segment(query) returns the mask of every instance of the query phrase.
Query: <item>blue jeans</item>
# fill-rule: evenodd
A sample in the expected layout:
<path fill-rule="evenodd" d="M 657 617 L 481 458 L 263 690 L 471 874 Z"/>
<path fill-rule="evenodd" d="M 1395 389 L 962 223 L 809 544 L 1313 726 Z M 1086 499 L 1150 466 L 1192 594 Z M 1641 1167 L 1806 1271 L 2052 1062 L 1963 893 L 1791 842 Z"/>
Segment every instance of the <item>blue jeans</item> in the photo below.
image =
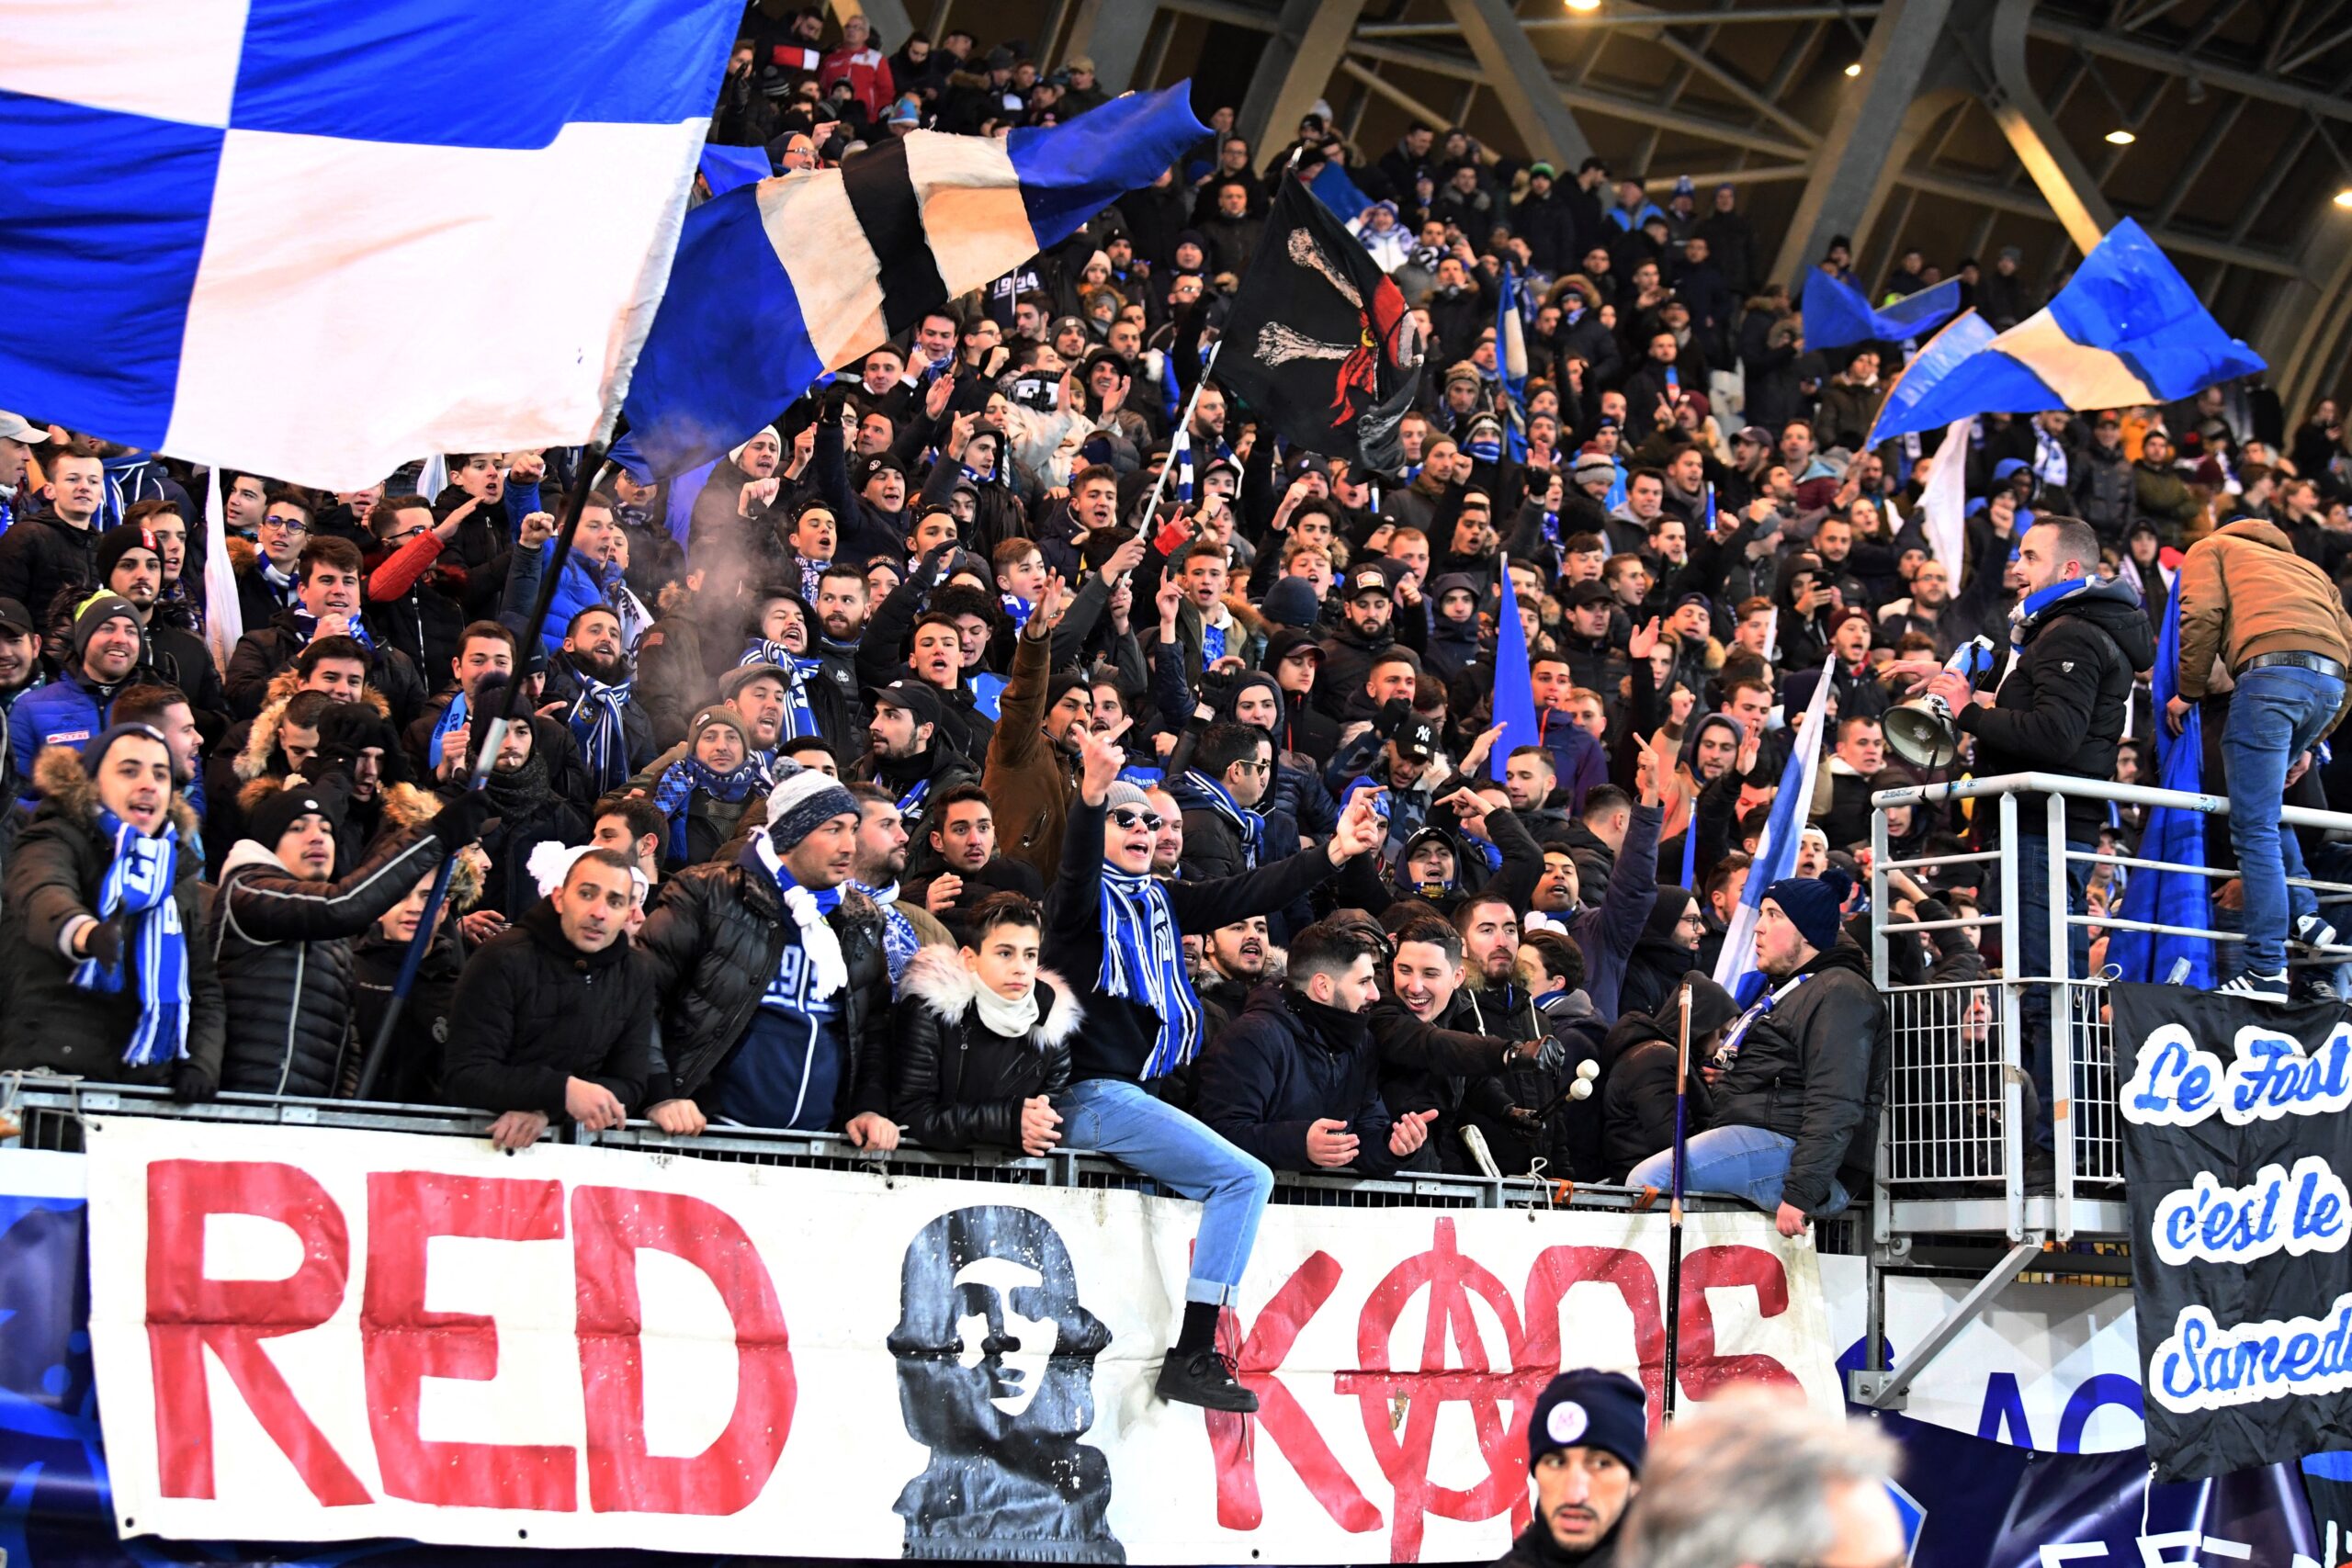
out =
<path fill-rule="evenodd" d="M 1231 1303 L 1250 1255 L 1260 1221 L 1273 1184 L 1270 1168 L 1194 1118 L 1161 1101 L 1139 1085 L 1117 1079 L 1090 1079 L 1072 1084 L 1054 1099 L 1065 1146 L 1110 1154 L 1182 1197 L 1201 1201 L 1203 1208 L 1186 1292 L 1186 1301 L 1223 1305 Z"/>
<path fill-rule="evenodd" d="M 1770 1213 L 1779 1209 L 1795 1141 L 1760 1127 L 1725 1126 L 1691 1134 L 1685 1143 L 1686 1192 L 1730 1193 Z M 1670 1148 L 1643 1161 L 1628 1174 L 1626 1185 L 1670 1190 L 1673 1155 Z M 1850 1203 L 1850 1195 L 1833 1179 L 1827 1201 L 1818 1213 L 1828 1214 L 1843 1212 Z"/>
<path fill-rule="evenodd" d="M 2322 738 L 2344 698 L 2343 680 L 2295 666 L 2270 666 L 2245 671 L 2235 683 L 2222 739 L 2231 806 L 2230 832 L 2243 886 L 2243 968 L 2270 975 L 2285 969 L 2290 919 L 2318 911 L 2317 899 L 2309 888 L 2288 886 L 2286 878 L 2308 875 L 2295 834 L 2281 831 L 2279 818 L 2286 773 L 2295 759 Z"/>
<path fill-rule="evenodd" d="M 2018 953 L 2002 953 L 2005 976 L 2042 976 L 2050 973 L 2049 861 L 2046 825 L 2020 823 L 2020 839 L 2016 848 L 2018 886 Z M 2032 1129 L 2032 1143 L 2045 1150 L 2054 1147 L 2053 1066 L 2051 1030 L 2052 986 L 2027 986 L 2019 1003 L 2023 1059 L 2040 1101 Z M 2066 977 L 2080 979 L 2087 976 L 2089 936 L 2086 926 L 2069 925 Z M 2086 914 L 2086 862 L 2067 860 L 2068 913 Z M 2069 840 L 2066 848 L 2076 852 L 2094 852 L 2096 844 Z"/>

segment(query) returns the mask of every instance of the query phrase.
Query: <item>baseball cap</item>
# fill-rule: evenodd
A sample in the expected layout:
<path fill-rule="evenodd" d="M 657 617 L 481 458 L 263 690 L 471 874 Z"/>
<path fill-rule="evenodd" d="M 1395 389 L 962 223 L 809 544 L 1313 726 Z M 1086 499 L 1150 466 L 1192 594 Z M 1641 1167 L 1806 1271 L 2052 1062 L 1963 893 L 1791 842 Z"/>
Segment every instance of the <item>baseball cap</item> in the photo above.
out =
<path fill-rule="evenodd" d="M 889 706 L 910 714 L 919 726 L 925 724 L 938 726 L 944 716 L 937 696 L 930 688 L 918 682 L 900 680 L 885 686 L 869 689 L 865 694 L 869 703 L 876 708 Z"/>
<path fill-rule="evenodd" d="M 1426 760 L 1436 755 L 1438 741 L 1437 730 L 1430 720 L 1416 716 L 1407 720 L 1396 728 L 1393 739 L 1400 755 Z"/>
<path fill-rule="evenodd" d="M 0 631 L 6 631 L 15 635 L 32 635 L 38 631 L 34 622 L 20 602 L 13 599 L 0 598 Z"/>
<path fill-rule="evenodd" d="M 28 445 L 45 444 L 51 438 L 46 428 L 34 425 L 12 412 L 0 410 L 0 439 L 14 439 Z"/>
<path fill-rule="evenodd" d="M 1735 442 L 1746 442 L 1770 448 L 1774 445 L 1771 434 L 1760 426 L 1750 424 L 1742 427 L 1734 436 Z"/>
<path fill-rule="evenodd" d="M 1571 594 L 1572 606 L 1580 608 L 1590 604 L 1612 603 L 1615 596 L 1609 588 L 1597 580 L 1589 580 L 1578 585 Z"/>
<path fill-rule="evenodd" d="M 1386 575 L 1375 565 L 1367 564 L 1351 570 L 1348 581 L 1348 598 L 1357 598 L 1370 592 L 1377 592 L 1384 597 L 1392 597 L 1392 590 Z"/>

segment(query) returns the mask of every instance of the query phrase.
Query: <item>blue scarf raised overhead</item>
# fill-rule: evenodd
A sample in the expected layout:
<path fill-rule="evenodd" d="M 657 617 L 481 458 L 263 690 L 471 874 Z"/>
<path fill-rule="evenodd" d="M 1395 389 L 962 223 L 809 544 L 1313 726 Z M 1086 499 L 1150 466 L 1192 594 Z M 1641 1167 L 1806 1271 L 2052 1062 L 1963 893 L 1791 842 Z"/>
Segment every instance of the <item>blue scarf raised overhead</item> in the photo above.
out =
<path fill-rule="evenodd" d="M 1222 783 L 1197 770 L 1190 770 L 1176 781 L 1171 792 L 1181 806 L 1211 811 L 1233 826 L 1242 841 L 1244 870 L 1255 870 L 1261 865 L 1264 843 L 1265 817 L 1256 810 L 1238 807 Z"/>
<path fill-rule="evenodd" d="M 428 761 L 437 773 L 444 742 L 447 737 L 469 723 L 469 704 L 466 692 L 461 688 L 453 693 L 449 703 L 431 732 L 426 751 Z"/>
<path fill-rule="evenodd" d="M 1016 632 L 1025 628 L 1026 622 L 1034 611 L 1034 604 L 1015 593 L 1006 592 L 1001 595 L 1001 604 L 1006 615 L 1012 622 Z"/>
<path fill-rule="evenodd" d="M 1227 654 L 1227 635 L 1226 626 L 1213 625 L 1203 619 L 1204 670 L 1209 669 Z"/>
<path fill-rule="evenodd" d="M 1159 1014 L 1161 1028 L 1141 1075 L 1148 1081 L 1188 1064 L 1199 1049 L 1202 1011 L 1185 968 L 1181 933 L 1165 887 L 1148 874 L 1119 872 L 1105 864 L 1101 874 L 1101 914 L 1103 930 L 1103 960 L 1097 982 L 1104 994 L 1132 1001 Z"/>
<path fill-rule="evenodd" d="M 78 988 L 109 994 L 121 994 L 129 979 L 126 969 L 136 972 L 141 1011 L 122 1055 L 125 1065 L 135 1067 L 186 1058 L 189 994 L 186 940 L 174 891 L 177 857 L 177 829 L 168 823 L 151 839 L 102 807 L 97 814 L 100 831 L 111 840 L 112 852 L 95 912 L 101 920 L 120 918 L 124 929 L 123 961 L 108 966 L 91 957 L 76 963 L 70 979 Z"/>
<path fill-rule="evenodd" d="M 580 748 L 585 764 L 600 794 L 616 789 L 627 782 L 631 769 L 626 729 L 626 708 L 633 694 L 633 682 L 627 680 L 606 685 L 575 667 L 571 671 L 582 691 L 565 716 L 567 725 Z"/>
<path fill-rule="evenodd" d="M 725 803 L 739 804 L 763 786 L 763 774 L 755 761 L 747 761 L 730 773 L 720 775 L 689 753 L 663 773 L 656 786 L 653 803 L 670 821 L 668 853 L 672 861 L 683 863 L 688 858 L 687 829 L 693 795 L 699 792 Z"/>

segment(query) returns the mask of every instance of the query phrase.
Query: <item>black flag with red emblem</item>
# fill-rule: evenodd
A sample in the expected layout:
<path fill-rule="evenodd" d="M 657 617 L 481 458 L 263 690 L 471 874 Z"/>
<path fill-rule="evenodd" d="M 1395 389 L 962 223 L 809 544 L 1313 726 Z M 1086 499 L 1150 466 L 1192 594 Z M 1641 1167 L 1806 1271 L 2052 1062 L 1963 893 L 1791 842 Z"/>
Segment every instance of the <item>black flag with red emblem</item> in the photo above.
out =
<path fill-rule="evenodd" d="M 1227 314 L 1214 375 L 1289 444 L 1313 453 L 1344 458 L 1381 474 L 1394 476 L 1406 462 L 1399 434 L 1402 418 L 1411 406 L 1421 356 L 1421 343 L 1404 297 L 1336 215 L 1299 180 L 1287 177 L 1281 182 L 1256 254 Z"/>

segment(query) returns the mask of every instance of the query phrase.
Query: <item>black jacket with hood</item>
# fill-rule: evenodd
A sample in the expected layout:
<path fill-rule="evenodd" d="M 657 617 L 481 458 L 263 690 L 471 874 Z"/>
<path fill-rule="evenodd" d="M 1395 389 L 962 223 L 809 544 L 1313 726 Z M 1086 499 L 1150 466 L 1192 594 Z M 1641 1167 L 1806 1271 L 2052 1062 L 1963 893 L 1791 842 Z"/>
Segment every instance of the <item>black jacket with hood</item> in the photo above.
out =
<path fill-rule="evenodd" d="M 1840 941 L 1800 972 L 1806 979 L 1751 1025 L 1714 1092 L 1713 1127 L 1741 1125 L 1763 1128 L 1794 1140 L 1782 1200 L 1809 1213 L 1819 1213 L 1828 1199 L 1831 1180 L 1841 1177 L 1849 1198 L 1867 1192 L 1888 1080 L 1891 1032 L 1885 1001 L 1871 981 L 1868 954 L 1849 942 Z"/>
<path fill-rule="evenodd" d="M 633 1113 L 643 1111 L 659 1061 L 654 1042 L 657 997 L 651 965 L 623 936 L 596 953 L 583 953 L 566 937 L 552 901 L 543 898 L 477 952 L 462 972 L 454 1003 L 440 1089 L 451 1103 L 497 1111 L 537 1111 L 560 1122 L 565 1117 L 568 1080 L 576 1077 L 605 1087 Z"/>
<path fill-rule="evenodd" d="M 1406 1164 L 1435 1164 L 1423 1148 L 1402 1161 L 1389 1151 L 1392 1118 L 1379 1090 L 1380 1058 L 1366 1019 L 1317 1004 L 1286 984 L 1260 986 L 1240 1013 L 1200 1057 L 1193 1112 L 1231 1143 L 1273 1168 L 1310 1173 L 1321 1170 L 1307 1156 L 1306 1134 L 1317 1120 L 1340 1120 L 1359 1140 L 1358 1159 L 1346 1168 L 1361 1175 L 1385 1175 Z"/>
<path fill-rule="evenodd" d="M 1042 969 L 1035 977 L 1039 1020 L 1021 1039 L 999 1034 L 985 1025 L 977 1002 L 978 982 L 952 949 L 935 945 L 920 948 L 901 976 L 894 1020 L 891 1113 L 918 1142 L 933 1148 L 962 1149 L 978 1145 L 1019 1151 L 1023 1102 L 1031 1097 L 1058 1093 L 1069 1081 L 1070 1043 L 1085 1016 L 1071 986 L 1057 974 Z"/>

